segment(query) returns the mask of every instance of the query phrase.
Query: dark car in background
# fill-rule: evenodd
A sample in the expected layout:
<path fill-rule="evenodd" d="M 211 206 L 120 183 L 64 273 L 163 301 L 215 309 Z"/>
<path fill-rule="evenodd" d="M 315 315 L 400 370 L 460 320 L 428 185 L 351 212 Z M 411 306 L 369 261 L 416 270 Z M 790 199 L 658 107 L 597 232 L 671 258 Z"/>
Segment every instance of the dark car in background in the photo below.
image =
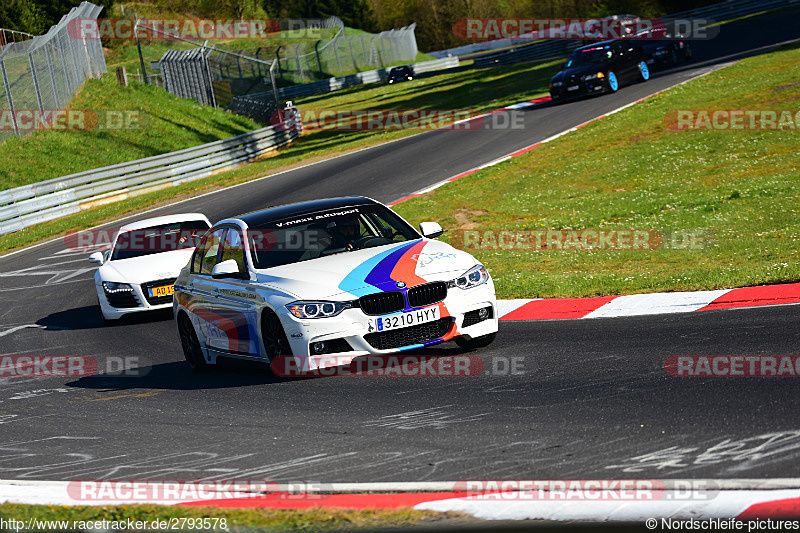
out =
<path fill-rule="evenodd" d="M 611 41 L 603 41 L 576 49 L 562 69 L 550 82 L 550 95 L 554 102 L 588 95 L 615 92 L 624 85 L 632 82 L 649 80 L 650 74 L 645 55 L 640 46 L 632 40 L 623 39 Z"/>
<path fill-rule="evenodd" d="M 621 38 L 631 38 L 636 30 L 636 24 L 642 20 L 639 16 L 630 14 L 624 14 L 622 15 L 613 15 L 605 17 L 599 19 L 594 32 L 590 31 L 586 34 L 582 44 L 586 45 L 616 37 Z M 611 34 L 612 30 L 616 32 L 616 35 Z"/>
<path fill-rule="evenodd" d="M 670 67 L 691 59 L 692 55 L 691 46 L 689 42 L 681 39 L 665 39 L 656 41 L 646 40 L 645 41 L 633 40 L 637 45 L 641 47 L 645 54 L 647 64 L 651 66 Z"/>
<path fill-rule="evenodd" d="M 399 81 L 409 81 L 413 80 L 413 69 L 408 65 L 401 66 L 395 67 L 389 71 L 387 83 L 391 84 Z"/>
<path fill-rule="evenodd" d="M 673 30 L 670 26 L 666 26 L 653 29 L 636 35 L 632 42 L 643 50 L 646 57 L 645 61 L 649 65 L 657 67 L 670 67 L 691 59 L 692 55 L 691 43 L 682 36 L 674 34 Z"/>

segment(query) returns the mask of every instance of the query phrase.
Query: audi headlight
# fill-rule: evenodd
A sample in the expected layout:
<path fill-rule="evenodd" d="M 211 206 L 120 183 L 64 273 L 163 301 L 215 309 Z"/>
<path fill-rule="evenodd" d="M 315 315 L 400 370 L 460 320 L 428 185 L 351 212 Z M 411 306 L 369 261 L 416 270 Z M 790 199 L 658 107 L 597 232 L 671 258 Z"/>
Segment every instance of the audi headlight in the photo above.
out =
<path fill-rule="evenodd" d="M 457 287 L 461 289 L 467 289 L 475 287 L 488 281 L 490 277 L 488 271 L 484 266 L 479 264 L 469 270 L 461 276 L 448 282 L 448 287 L 450 288 Z"/>
<path fill-rule="evenodd" d="M 113 282 L 109 282 L 103 281 L 102 284 L 104 291 L 111 294 L 121 292 L 132 292 L 133 288 L 129 284 L 123 283 Z"/>
<path fill-rule="evenodd" d="M 321 318 L 332 317 L 353 306 L 351 302 L 337 302 L 315 301 L 296 301 L 285 306 L 291 314 L 300 319 Z"/>
<path fill-rule="evenodd" d="M 563 84 L 563 82 L 559 81 L 555 81 L 557 82 L 552 82 L 551 85 L 553 87 L 561 87 Z"/>

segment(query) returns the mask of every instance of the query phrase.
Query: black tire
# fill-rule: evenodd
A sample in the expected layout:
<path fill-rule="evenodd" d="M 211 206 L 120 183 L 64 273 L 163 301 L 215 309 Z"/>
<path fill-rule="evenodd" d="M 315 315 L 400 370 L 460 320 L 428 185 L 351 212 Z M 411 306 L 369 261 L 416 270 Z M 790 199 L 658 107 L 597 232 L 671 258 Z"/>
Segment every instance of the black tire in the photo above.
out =
<path fill-rule="evenodd" d="M 205 372 L 209 370 L 209 366 L 204 357 L 202 351 L 199 341 L 193 326 L 189 318 L 185 313 L 181 312 L 178 317 L 178 325 L 179 335 L 185 358 L 195 373 Z"/>
<path fill-rule="evenodd" d="M 480 337 L 472 338 L 468 340 L 460 336 L 454 339 L 459 348 L 471 350 L 486 347 L 494 341 L 496 336 L 496 332 Z"/>
<path fill-rule="evenodd" d="M 262 338 L 266 354 L 271 362 L 277 357 L 282 356 L 293 355 L 289 342 L 279 318 L 275 312 L 270 309 L 265 309 L 262 314 L 261 326 Z"/>

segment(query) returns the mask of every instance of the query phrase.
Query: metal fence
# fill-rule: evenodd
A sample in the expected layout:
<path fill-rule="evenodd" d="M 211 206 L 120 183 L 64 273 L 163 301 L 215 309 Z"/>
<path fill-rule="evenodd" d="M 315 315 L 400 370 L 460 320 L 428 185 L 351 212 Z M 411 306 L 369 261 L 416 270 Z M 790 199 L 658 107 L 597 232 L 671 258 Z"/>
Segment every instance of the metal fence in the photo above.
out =
<path fill-rule="evenodd" d="M 355 73 L 365 70 L 372 70 L 403 62 L 415 61 L 418 51 L 415 33 L 416 24 L 375 34 L 363 33 L 347 35 L 344 26 L 338 18 L 332 16 L 328 21 L 329 27 L 342 27 L 332 38 L 315 41 L 308 41 L 280 47 L 275 51 L 275 57 L 279 60 L 277 76 L 282 84 L 288 82 L 299 83 Z"/>
<path fill-rule="evenodd" d="M 584 45 L 582 41 L 568 40 L 552 40 L 493 54 L 475 59 L 473 64 L 474 68 L 487 68 L 516 63 L 542 60 L 561 57 L 568 55 L 577 48 Z"/>
<path fill-rule="evenodd" d="M 34 35 L 21 31 L 3 28 L 0 28 L 0 46 L 4 46 L 16 42 L 24 41 L 35 37 Z"/>
<path fill-rule="evenodd" d="M 165 53 L 159 63 L 164 89 L 171 94 L 184 98 L 197 100 L 201 104 L 217 107 L 216 101 L 214 96 L 210 66 L 208 57 L 212 53 L 212 48 L 197 48 L 189 51 L 170 50 Z"/>
<path fill-rule="evenodd" d="M 288 99 L 316 94 L 324 93 L 356 85 L 371 83 L 385 82 L 388 78 L 389 69 L 383 68 L 340 77 L 336 77 L 312 83 L 294 85 L 278 89 L 278 96 L 282 99 Z M 458 67 L 460 60 L 456 57 L 452 57 L 409 64 L 414 75 L 437 72 Z M 250 95 L 251 98 L 265 99 L 269 97 L 268 93 Z"/>
<path fill-rule="evenodd" d="M 185 98 L 192 98 L 203 104 L 224 108 L 259 119 L 270 116 L 278 102 L 276 89 L 278 85 L 295 87 L 304 82 L 324 80 L 338 76 L 359 77 L 366 70 L 371 71 L 395 64 L 412 62 L 418 54 L 414 25 L 373 35 L 366 33 L 347 35 L 343 22 L 335 16 L 320 22 L 320 36 L 328 35 L 321 39 L 309 39 L 269 47 L 262 44 L 251 49 L 227 49 L 219 45 L 209 46 L 205 44 L 188 42 L 197 46 L 190 50 L 170 50 L 163 55 L 158 63 L 164 88 L 172 94 Z M 273 102 L 260 97 L 253 99 L 251 95 L 260 95 L 270 91 L 275 95 Z"/>
<path fill-rule="evenodd" d="M 81 18 L 84 29 L 88 20 L 96 19 L 103 7 L 84 2 L 74 8 L 44 35 L 0 46 L 0 73 L 3 89 L 0 93 L 0 111 L 6 115 L 10 127 L 0 128 L 0 142 L 13 135 L 23 136 L 37 129 L 29 120 L 23 124 L 18 118 L 20 111 L 28 111 L 44 126 L 51 126 L 53 114 L 45 112 L 65 108 L 88 77 L 100 77 L 107 70 L 100 40 L 83 38 L 75 30 L 79 25 L 71 22 Z"/>

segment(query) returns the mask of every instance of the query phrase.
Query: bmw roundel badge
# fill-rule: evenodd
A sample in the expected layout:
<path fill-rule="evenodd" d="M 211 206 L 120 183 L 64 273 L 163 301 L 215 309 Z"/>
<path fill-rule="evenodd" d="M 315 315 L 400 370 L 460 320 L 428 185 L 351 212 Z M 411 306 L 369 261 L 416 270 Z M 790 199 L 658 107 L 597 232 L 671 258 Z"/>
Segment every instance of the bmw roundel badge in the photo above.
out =
<path fill-rule="evenodd" d="M 396 287 L 401 289 L 406 287 L 406 283 L 402 282 L 403 281 L 400 281 L 396 282 Z"/>

